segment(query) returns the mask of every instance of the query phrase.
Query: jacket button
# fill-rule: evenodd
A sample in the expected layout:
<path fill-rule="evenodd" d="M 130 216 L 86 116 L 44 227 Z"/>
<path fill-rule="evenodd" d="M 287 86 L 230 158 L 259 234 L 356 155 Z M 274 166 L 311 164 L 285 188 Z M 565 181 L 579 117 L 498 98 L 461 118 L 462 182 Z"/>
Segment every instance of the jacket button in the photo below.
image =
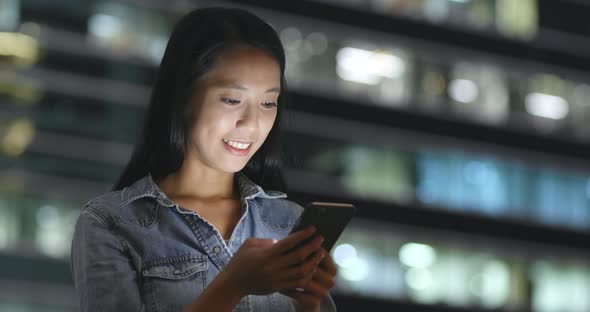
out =
<path fill-rule="evenodd" d="M 218 246 L 214 246 L 213 249 L 214 252 L 217 253 L 221 252 L 221 247 L 217 245 Z"/>

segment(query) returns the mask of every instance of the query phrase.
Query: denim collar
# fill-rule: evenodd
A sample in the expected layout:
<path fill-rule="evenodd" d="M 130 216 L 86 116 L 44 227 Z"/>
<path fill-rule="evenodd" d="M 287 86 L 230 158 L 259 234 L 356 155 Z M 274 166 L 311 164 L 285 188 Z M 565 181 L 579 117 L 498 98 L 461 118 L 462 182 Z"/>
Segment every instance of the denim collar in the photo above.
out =
<path fill-rule="evenodd" d="M 172 207 L 177 205 L 165 195 L 154 181 L 150 173 L 123 190 L 122 199 L 123 205 L 126 205 L 136 200 L 147 197 L 155 198 L 161 206 Z M 240 195 L 241 201 L 254 198 L 267 198 L 269 199 L 284 198 L 288 197 L 285 193 L 271 190 L 266 190 L 249 179 L 246 175 L 241 172 L 236 172 L 235 177 Z"/>

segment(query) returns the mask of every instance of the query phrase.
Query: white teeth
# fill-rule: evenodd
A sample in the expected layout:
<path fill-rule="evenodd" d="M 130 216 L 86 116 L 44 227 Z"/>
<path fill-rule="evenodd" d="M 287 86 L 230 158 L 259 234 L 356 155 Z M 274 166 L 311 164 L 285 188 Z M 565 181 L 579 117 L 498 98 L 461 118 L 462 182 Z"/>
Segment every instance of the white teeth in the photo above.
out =
<path fill-rule="evenodd" d="M 246 149 L 249 147 L 251 143 L 240 143 L 223 139 L 224 142 L 233 147 L 239 149 Z"/>

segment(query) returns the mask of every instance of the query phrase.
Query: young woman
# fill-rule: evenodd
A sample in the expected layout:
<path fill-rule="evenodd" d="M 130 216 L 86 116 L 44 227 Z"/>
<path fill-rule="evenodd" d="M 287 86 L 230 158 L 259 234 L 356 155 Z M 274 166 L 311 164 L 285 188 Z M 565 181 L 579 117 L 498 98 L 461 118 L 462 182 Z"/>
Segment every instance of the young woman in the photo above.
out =
<path fill-rule="evenodd" d="M 206 8 L 190 12 L 175 26 L 164 55 L 147 113 L 142 137 L 113 191 L 86 203 L 78 218 L 72 243 L 72 271 L 82 311 L 334 311 L 335 307 L 327 291 L 333 286 L 336 268 L 329 254 L 321 248 L 322 236 L 313 237 L 313 228 L 287 235 L 302 211 L 301 206 L 284 198 L 279 170 L 279 129 L 283 107 L 280 94 L 285 91 L 285 57 L 281 43 L 275 31 L 258 17 L 244 10 L 221 8 Z"/>

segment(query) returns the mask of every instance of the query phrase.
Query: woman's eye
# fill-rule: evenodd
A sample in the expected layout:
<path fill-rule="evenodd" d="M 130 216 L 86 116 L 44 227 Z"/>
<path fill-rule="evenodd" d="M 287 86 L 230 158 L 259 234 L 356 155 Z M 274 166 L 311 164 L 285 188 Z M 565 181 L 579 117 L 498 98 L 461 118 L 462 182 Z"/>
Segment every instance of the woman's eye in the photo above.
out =
<path fill-rule="evenodd" d="M 222 98 L 222 101 L 225 103 L 232 105 L 236 105 L 240 103 L 240 101 L 238 100 L 226 98 Z"/>
<path fill-rule="evenodd" d="M 263 106 L 267 108 L 269 108 L 276 107 L 277 105 L 277 103 L 275 102 L 265 102 L 261 104 L 263 105 Z"/>

